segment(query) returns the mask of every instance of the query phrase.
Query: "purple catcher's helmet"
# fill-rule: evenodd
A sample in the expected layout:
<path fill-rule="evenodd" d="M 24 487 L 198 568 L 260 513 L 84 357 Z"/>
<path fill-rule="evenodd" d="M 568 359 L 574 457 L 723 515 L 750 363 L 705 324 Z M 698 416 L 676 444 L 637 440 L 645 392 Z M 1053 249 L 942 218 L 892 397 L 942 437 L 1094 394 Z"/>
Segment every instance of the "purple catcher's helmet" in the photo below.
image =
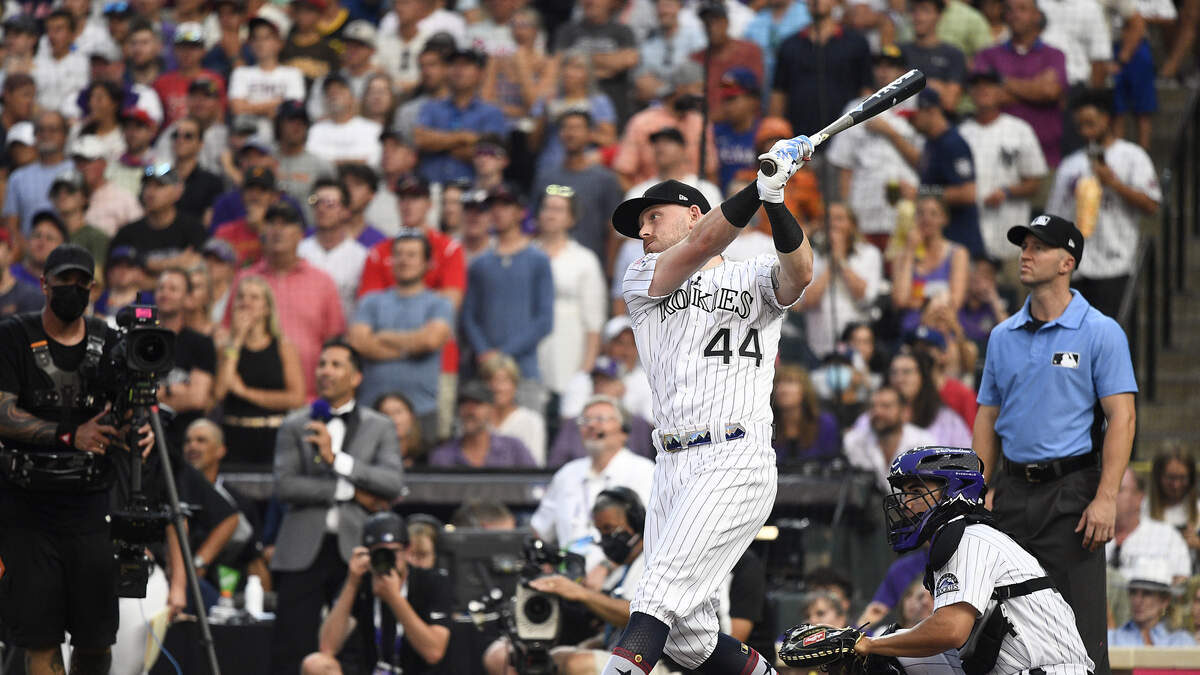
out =
<path fill-rule="evenodd" d="M 929 540 L 936 530 L 950 520 L 982 505 L 985 488 L 982 462 L 971 449 L 935 446 L 925 446 L 908 450 L 893 458 L 888 479 L 893 491 L 884 498 L 884 511 L 888 529 L 888 540 L 893 549 L 900 552 L 912 550 Z M 918 515 L 909 505 L 920 499 L 928 508 Z M 914 478 L 921 483 L 919 488 L 913 487 Z M 935 494 L 940 488 L 941 494 Z"/>

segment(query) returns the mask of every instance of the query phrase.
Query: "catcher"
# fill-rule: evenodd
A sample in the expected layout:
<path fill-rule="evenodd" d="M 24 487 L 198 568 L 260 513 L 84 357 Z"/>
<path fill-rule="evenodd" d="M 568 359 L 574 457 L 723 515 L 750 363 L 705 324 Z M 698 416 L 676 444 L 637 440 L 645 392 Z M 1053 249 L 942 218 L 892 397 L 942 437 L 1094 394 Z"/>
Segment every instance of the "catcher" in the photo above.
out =
<path fill-rule="evenodd" d="M 902 672 L 904 667 L 894 657 L 926 657 L 957 649 L 966 674 L 1088 675 L 1094 667 L 1078 633 L 1072 611 L 1036 559 L 994 525 L 982 504 L 986 489 L 980 459 L 969 449 L 919 446 L 895 457 L 888 479 L 892 492 L 883 499 L 889 541 L 894 551 L 910 551 L 931 540 L 930 558 L 923 584 L 934 596 L 934 613 L 908 631 L 872 638 L 855 629 L 802 625 L 789 629 L 778 656 L 789 666 L 806 668 L 823 666 L 855 671 Z"/>

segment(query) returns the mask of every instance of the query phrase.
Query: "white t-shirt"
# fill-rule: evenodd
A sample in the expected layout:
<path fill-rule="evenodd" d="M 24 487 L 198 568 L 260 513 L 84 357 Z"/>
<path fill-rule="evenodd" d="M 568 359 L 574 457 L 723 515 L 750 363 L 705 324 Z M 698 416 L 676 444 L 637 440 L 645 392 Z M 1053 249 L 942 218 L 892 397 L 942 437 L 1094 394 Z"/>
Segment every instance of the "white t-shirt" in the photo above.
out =
<path fill-rule="evenodd" d="M 870 132 L 865 124 L 859 124 L 837 135 L 832 140 L 828 155 L 829 162 L 837 168 L 852 171 L 852 176 L 847 201 L 856 216 L 860 232 L 872 234 L 889 234 L 895 229 L 896 211 L 886 200 L 886 189 L 889 182 L 906 182 L 913 185 L 920 184 L 918 175 L 886 137 Z M 907 141 L 919 149 L 923 147 L 924 140 L 909 123 L 891 109 L 879 115 Z M 859 101 L 853 101 L 846 110 L 856 108 Z"/>
<path fill-rule="evenodd" d="M 1152 559 L 1165 560 L 1172 577 L 1191 575 L 1191 557 L 1185 541 L 1180 533 L 1173 527 L 1161 521 L 1142 518 L 1138 525 L 1121 544 L 1118 548 L 1114 538 L 1106 544 L 1106 557 L 1111 563 L 1116 555 L 1118 569 L 1127 580 L 1131 578 L 1131 574 L 1137 570 L 1140 559 Z"/>
<path fill-rule="evenodd" d="M 1085 240 L 1084 253 L 1077 275 L 1082 278 L 1101 279 L 1127 275 L 1132 271 L 1138 240 L 1138 219 L 1144 215 L 1111 189 L 1104 189 L 1095 229 L 1091 237 Z M 1123 139 L 1116 139 L 1104 152 L 1105 163 L 1111 167 L 1121 182 L 1145 194 L 1157 203 L 1161 201 L 1161 189 L 1153 162 L 1147 153 L 1139 146 Z M 1081 177 L 1093 175 L 1085 150 L 1080 150 L 1065 158 L 1058 168 L 1054 185 L 1046 204 L 1046 212 L 1076 222 L 1075 186 Z"/>
<path fill-rule="evenodd" d="M 1104 14 L 1096 0 L 1040 0 L 1037 5 L 1046 18 L 1046 27 L 1042 34 L 1043 41 L 1065 53 L 1068 82 L 1072 84 L 1087 83 L 1091 76 L 1091 63 L 1111 61 L 1113 57 L 1112 42 Z"/>
<path fill-rule="evenodd" d="M 399 85 L 414 85 L 420 80 L 419 57 L 420 53 L 424 48 L 430 34 L 419 29 L 411 40 L 404 40 L 397 32 L 381 33 L 378 42 L 376 61 Z"/>
<path fill-rule="evenodd" d="M 1045 176 L 1048 169 L 1041 147 L 1031 126 L 1023 120 L 1003 112 L 989 124 L 983 125 L 973 119 L 963 123 L 958 129 L 970 147 L 975 164 L 976 192 L 981 234 L 988 256 L 998 259 L 1016 258 L 1021 250 L 1006 240 L 1007 231 L 1015 225 L 1028 223 L 1031 216 L 1031 204 L 1027 198 L 1011 198 L 994 207 L 985 206 L 984 199 L 996 190 L 1014 186 L 1025 178 Z"/>
<path fill-rule="evenodd" d="M 418 33 L 428 36 L 443 32 L 454 38 L 456 45 L 461 47 L 465 45 L 465 37 L 466 22 L 460 14 L 446 10 L 442 8 L 438 8 L 425 18 L 418 22 Z M 399 27 L 398 19 L 394 11 L 388 11 L 379 22 L 378 31 L 381 47 L 384 36 L 396 35 Z M 457 7 L 460 11 L 465 9 L 460 2 Z"/>
<path fill-rule="evenodd" d="M 48 50 L 35 55 L 32 75 L 36 83 L 36 100 L 40 108 L 58 110 L 89 83 L 90 65 L 88 58 L 78 51 L 69 52 L 61 59 L 55 59 Z"/>
<path fill-rule="evenodd" d="M 258 66 L 240 66 L 233 69 L 229 83 L 228 96 L 229 100 L 242 99 L 254 104 L 277 99 L 304 101 L 306 96 L 304 76 L 300 70 L 291 66 L 279 65 L 268 71 Z M 272 116 L 259 116 L 258 135 L 267 139 L 273 139 Z"/>
<path fill-rule="evenodd" d="M 343 123 L 337 123 L 330 118 L 316 123 L 310 129 L 306 145 L 307 151 L 332 163 L 343 161 L 361 161 L 374 168 L 379 168 L 383 149 L 380 140 L 381 127 L 380 123 L 358 116 Z"/>
<path fill-rule="evenodd" d="M 353 316 L 357 291 L 359 283 L 368 253 L 364 246 L 349 236 L 333 249 L 327 250 L 323 248 L 314 235 L 304 239 L 297 247 L 297 254 L 311 264 L 329 274 L 334 282 L 346 316 Z"/>

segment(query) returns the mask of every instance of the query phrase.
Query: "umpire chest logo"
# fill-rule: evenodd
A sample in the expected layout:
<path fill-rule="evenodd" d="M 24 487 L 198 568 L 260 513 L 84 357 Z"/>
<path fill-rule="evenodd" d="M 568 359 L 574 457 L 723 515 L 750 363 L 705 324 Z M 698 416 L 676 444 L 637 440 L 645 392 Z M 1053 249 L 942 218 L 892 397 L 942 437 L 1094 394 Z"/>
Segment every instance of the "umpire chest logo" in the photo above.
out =
<path fill-rule="evenodd" d="M 1052 366 L 1074 369 L 1078 369 L 1080 360 L 1080 354 L 1072 352 L 1055 352 L 1052 358 Z"/>
<path fill-rule="evenodd" d="M 948 593 L 956 592 L 960 590 L 960 585 L 956 576 L 951 573 L 945 573 L 938 580 L 935 589 L 935 597 Z"/>

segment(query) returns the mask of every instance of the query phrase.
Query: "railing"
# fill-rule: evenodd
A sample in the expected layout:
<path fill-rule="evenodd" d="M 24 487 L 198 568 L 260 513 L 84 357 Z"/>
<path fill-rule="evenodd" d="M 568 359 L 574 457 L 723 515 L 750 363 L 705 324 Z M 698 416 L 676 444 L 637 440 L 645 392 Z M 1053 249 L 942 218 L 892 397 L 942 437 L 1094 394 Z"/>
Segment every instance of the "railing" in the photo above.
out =
<path fill-rule="evenodd" d="M 1124 293 L 1116 319 L 1126 332 L 1135 374 L 1141 361 L 1142 350 L 1141 327 L 1139 320 L 1139 290 L 1145 290 L 1145 327 L 1146 331 L 1144 377 L 1140 387 L 1141 393 L 1148 401 L 1155 401 L 1157 396 L 1158 307 L 1157 300 L 1157 261 L 1156 252 L 1157 242 L 1153 236 L 1142 236 L 1139 242 L 1134 268 Z"/>

